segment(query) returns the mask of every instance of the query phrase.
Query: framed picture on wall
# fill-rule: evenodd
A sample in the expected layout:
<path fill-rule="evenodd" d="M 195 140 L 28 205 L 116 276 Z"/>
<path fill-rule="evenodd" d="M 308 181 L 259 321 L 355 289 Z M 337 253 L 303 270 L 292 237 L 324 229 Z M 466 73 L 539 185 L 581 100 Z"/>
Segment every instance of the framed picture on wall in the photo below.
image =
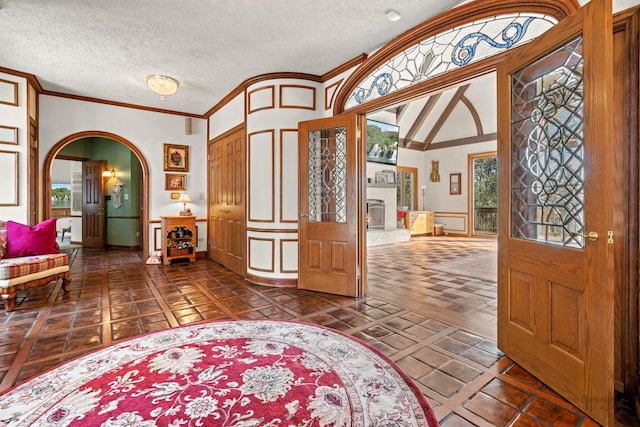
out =
<path fill-rule="evenodd" d="M 189 172 L 189 146 L 168 144 L 164 144 L 164 171 L 172 171 Z"/>
<path fill-rule="evenodd" d="M 450 174 L 450 195 L 460 195 L 461 193 L 461 173 L 454 173 Z"/>
<path fill-rule="evenodd" d="M 186 191 L 186 174 L 165 174 L 165 190 L 178 191 Z"/>

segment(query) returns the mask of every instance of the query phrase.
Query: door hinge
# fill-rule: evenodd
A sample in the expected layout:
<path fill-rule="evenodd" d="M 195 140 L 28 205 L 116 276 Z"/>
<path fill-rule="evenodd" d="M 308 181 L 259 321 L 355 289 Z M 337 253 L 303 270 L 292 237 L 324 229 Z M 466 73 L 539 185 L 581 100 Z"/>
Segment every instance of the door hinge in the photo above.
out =
<path fill-rule="evenodd" d="M 361 275 L 361 273 L 360 266 L 356 266 L 356 278 L 359 279 Z"/>
<path fill-rule="evenodd" d="M 607 243 L 609 244 L 613 244 L 614 242 L 614 232 L 612 231 L 608 231 L 607 234 Z"/>

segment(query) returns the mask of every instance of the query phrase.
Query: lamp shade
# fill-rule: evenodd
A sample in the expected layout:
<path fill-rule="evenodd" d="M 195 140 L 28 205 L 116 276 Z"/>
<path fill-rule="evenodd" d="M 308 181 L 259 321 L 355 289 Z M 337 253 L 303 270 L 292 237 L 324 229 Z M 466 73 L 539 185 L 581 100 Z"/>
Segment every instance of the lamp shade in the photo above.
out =
<path fill-rule="evenodd" d="M 191 200 L 187 193 L 181 193 L 179 199 L 179 201 L 184 202 L 182 203 L 191 202 Z"/>

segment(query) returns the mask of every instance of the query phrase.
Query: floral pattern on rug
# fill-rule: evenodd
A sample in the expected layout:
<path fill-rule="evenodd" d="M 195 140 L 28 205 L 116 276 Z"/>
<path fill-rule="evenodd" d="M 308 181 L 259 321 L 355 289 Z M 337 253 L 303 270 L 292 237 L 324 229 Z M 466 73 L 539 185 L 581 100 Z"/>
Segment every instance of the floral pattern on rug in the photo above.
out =
<path fill-rule="evenodd" d="M 322 327 L 296 322 L 261 320 L 242 321 L 218 321 L 187 326 L 149 334 L 119 343 L 71 361 L 31 379 L 0 396 L 0 421 L 3 425 L 64 426 L 221 426 L 247 427 L 252 426 L 438 426 L 427 401 L 394 365 L 372 348 L 354 338 Z"/>

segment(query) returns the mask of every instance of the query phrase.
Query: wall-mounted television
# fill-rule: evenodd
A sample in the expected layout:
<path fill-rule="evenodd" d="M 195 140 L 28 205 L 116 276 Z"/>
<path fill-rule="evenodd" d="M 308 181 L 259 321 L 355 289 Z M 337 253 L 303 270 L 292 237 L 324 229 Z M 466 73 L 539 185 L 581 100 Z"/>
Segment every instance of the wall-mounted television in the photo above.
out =
<path fill-rule="evenodd" d="M 392 165 L 396 165 L 397 161 L 399 134 L 399 128 L 398 126 L 367 119 L 367 161 Z"/>

